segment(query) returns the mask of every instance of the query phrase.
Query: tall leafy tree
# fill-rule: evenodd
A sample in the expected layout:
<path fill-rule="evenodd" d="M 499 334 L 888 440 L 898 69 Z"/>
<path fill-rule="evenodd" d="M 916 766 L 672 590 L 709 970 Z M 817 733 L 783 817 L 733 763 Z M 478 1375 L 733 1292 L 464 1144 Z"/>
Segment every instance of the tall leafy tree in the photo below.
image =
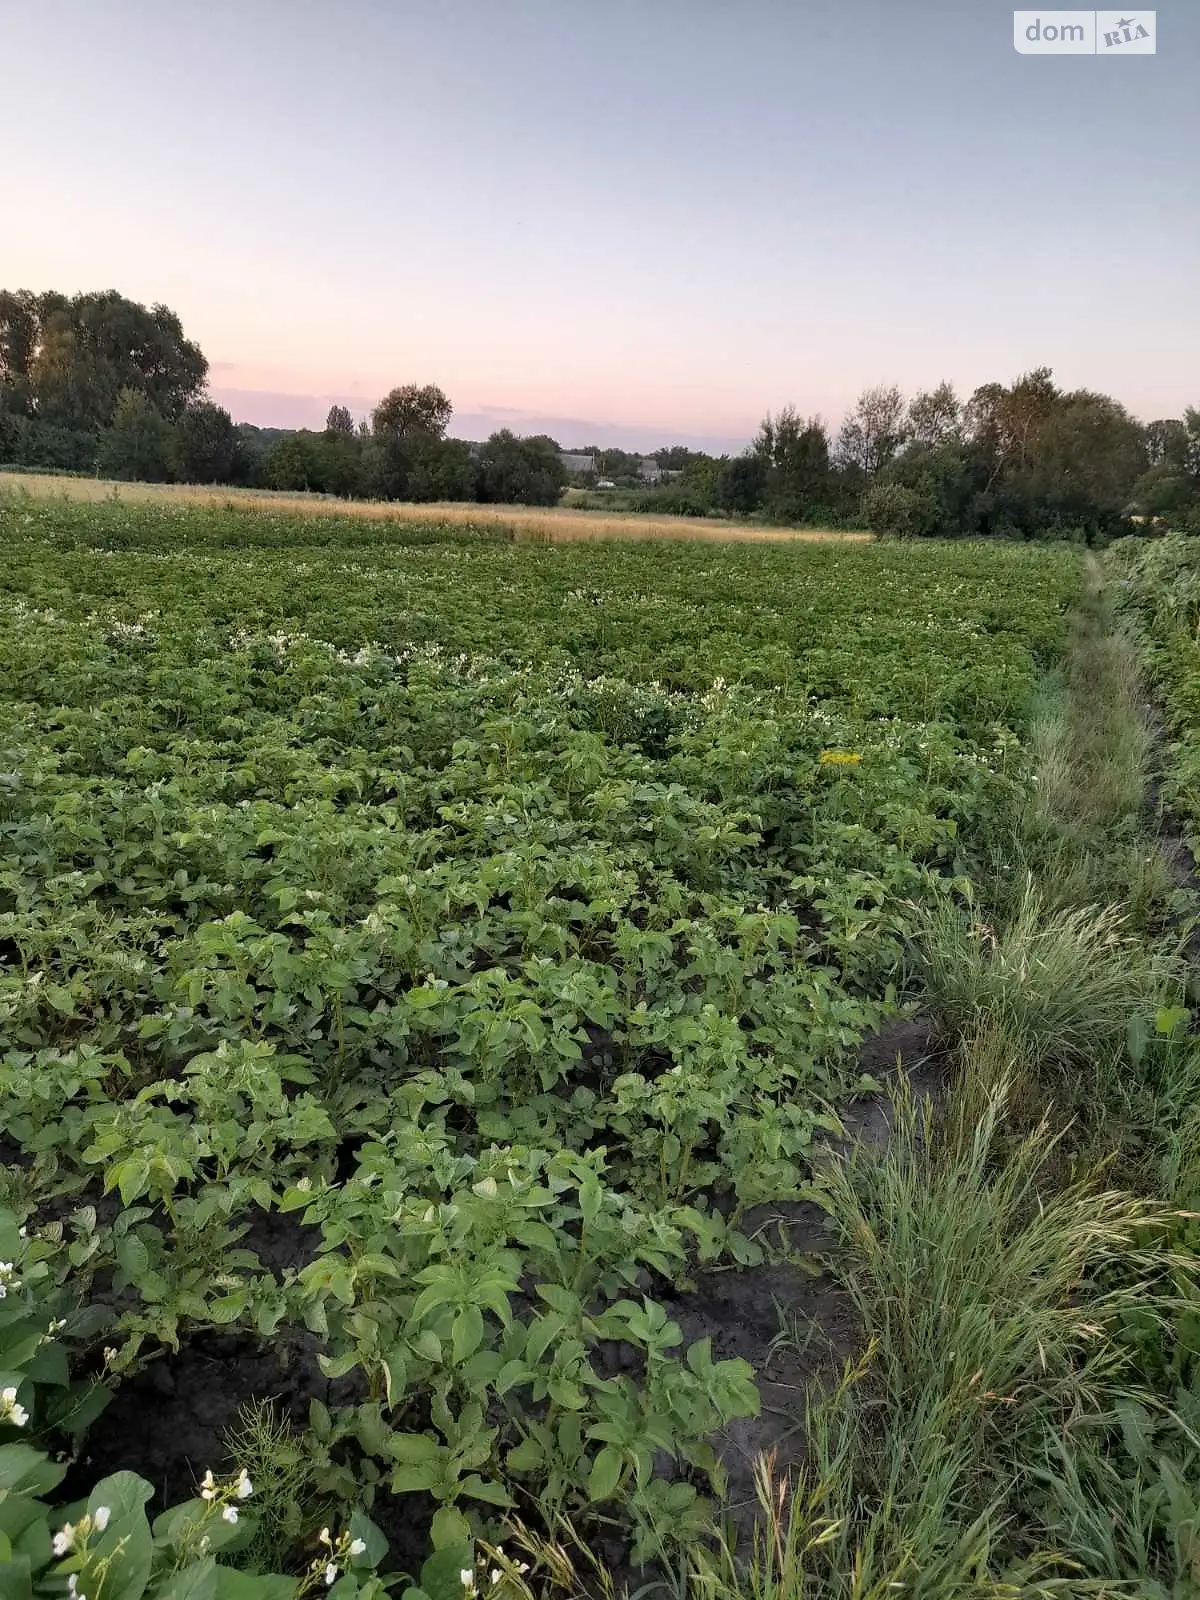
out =
<path fill-rule="evenodd" d="M 232 418 L 226 410 L 209 401 L 201 401 L 189 407 L 180 417 L 175 425 L 172 443 L 173 464 L 176 475 L 181 481 L 195 483 L 230 482 L 235 466 L 238 438 Z"/>
<path fill-rule="evenodd" d="M 335 404 L 330 407 L 325 424 L 325 432 L 351 438 L 355 435 L 355 426 L 352 415 L 347 407 L 339 404 Z"/>
<path fill-rule="evenodd" d="M 831 463 L 829 437 L 821 417 L 802 419 L 792 406 L 786 406 L 773 418 L 769 413 L 762 423 L 752 450 L 766 465 L 762 504 L 768 514 L 784 520 L 802 520 L 829 504 Z"/>
<path fill-rule="evenodd" d="M 840 465 L 854 470 L 870 478 L 895 456 L 906 438 L 904 399 L 896 386 L 879 386 L 864 390 L 843 422 L 837 441 L 837 456 Z"/>
<path fill-rule="evenodd" d="M 1055 384 L 1050 368 L 1038 368 L 1022 376 L 1009 387 L 992 382 L 977 389 L 966 406 L 964 419 L 967 435 L 989 465 L 989 485 L 1008 473 L 1022 469 L 1028 464 L 1039 431 L 1061 398 L 1061 392 Z"/>
<path fill-rule="evenodd" d="M 443 438 L 453 410 L 451 403 L 443 391 L 435 385 L 408 384 L 392 389 L 380 402 L 371 416 L 372 448 L 364 457 L 364 469 L 369 491 L 382 498 L 398 499 L 410 497 L 412 481 L 418 460 L 429 448 L 430 444 Z"/>
<path fill-rule="evenodd" d="M 304 430 L 288 434 L 272 443 L 264 453 L 261 465 L 262 476 L 267 486 L 273 489 L 299 491 L 318 490 L 323 489 L 319 441 L 310 431 Z"/>
<path fill-rule="evenodd" d="M 37 297 L 28 290 L 9 291 L 0 291 L 0 399 L 6 412 L 15 416 L 32 415 L 31 371 L 40 333 L 40 317 Z"/>
<path fill-rule="evenodd" d="M 765 494 L 769 468 L 766 458 L 761 452 L 752 449 L 736 457 L 722 458 L 718 465 L 715 486 L 715 503 L 723 510 L 739 515 L 750 515 L 761 508 Z"/>
<path fill-rule="evenodd" d="M 953 387 L 949 382 L 943 381 L 934 390 L 918 392 L 909 403 L 905 432 L 908 440 L 913 444 L 934 449 L 959 441 L 962 436 L 962 405 Z"/>
<path fill-rule="evenodd" d="M 111 425 L 101 437 L 98 456 L 99 469 L 110 477 L 148 481 L 162 481 L 167 479 L 171 428 L 153 404 L 143 393 L 126 388 L 119 396 Z"/>
<path fill-rule="evenodd" d="M 372 428 L 376 437 L 410 437 L 416 435 L 443 437 L 454 408 L 445 393 L 435 385 L 408 384 L 394 388 L 379 402 L 372 415 Z"/>
<path fill-rule="evenodd" d="M 1122 405 L 1106 395 L 1082 390 L 1061 395 L 1043 419 L 1026 449 L 1024 470 L 1017 475 L 1016 486 L 1048 511 L 1053 522 L 1071 523 L 1100 532 L 1113 528 L 1129 504 L 1134 484 L 1148 466 L 1144 433 Z"/>
<path fill-rule="evenodd" d="M 519 437 L 509 429 L 502 429 L 493 434 L 482 447 L 478 464 L 478 499 L 493 503 L 536 505 L 555 505 L 568 479 L 556 441 L 546 436 Z"/>
<path fill-rule="evenodd" d="M 142 394 L 167 421 L 173 421 L 202 393 L 208 363 L 198 346 L 185 338 L 178 316 L 165 305 L 142 306 L 113 291 L 66 296 L 53 292 L 40 295 L 19 291 L 0 296 L 0 389 L 23 414 L 69 429 L 98 433 L 112 422 L 119 396 L 127 390 Z"/>

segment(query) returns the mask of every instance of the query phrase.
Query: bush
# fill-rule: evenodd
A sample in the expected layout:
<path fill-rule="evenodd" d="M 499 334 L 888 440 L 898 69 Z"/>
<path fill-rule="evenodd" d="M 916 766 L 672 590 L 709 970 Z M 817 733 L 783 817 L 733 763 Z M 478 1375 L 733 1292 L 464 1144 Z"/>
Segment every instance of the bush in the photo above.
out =
<path fill-rule="evenodd" d="M 861 518 L 869 529 L 881 537 L 907 538 L 931 534 L 937 531 L 937 504 L 935 496 L 897 483 L 878 483 L 863 495 L 860 507 Z"/>
<path fill-rule="evenodd" d="M 568 478 L 557 445 L 546 436 L 519 437 L 510 430 L 502 429 L 492 435 L 480 450 L 476 498 L 485 503 L 538 505 L 556 505 Z"/>
<path fill-rule="evenodd" d="M 95 435 L 21 416 L 9 428 L 9 446 L 14 463 L 42 469 L 82 472 L 93 472 L 96 467 L 98 441 Z"/>
<path fill-rule="evenodd" d="M 634 491 L 628 498 L 629 510 L 647 514 L 701 517 L 712 515 L 715 509 L 712 502 L 701 491 L 682 484 L 671 484 L 649 487 L 639 493 Z"/>

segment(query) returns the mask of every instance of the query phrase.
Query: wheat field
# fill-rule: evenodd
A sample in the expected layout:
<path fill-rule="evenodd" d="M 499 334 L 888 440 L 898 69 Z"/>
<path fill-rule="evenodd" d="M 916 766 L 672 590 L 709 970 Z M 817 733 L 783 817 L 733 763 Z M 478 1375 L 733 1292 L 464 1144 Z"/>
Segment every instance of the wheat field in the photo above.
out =
<path fill-rule="evenodd" d="M 820 529 L 793 529 L 679 517 L 655 517 L 633 513 L 605 513 L 563 507 L 535 508 L 455 502 L 423 504 L 344 500 L 333 496 L 220 486 L 151 484 L 35 473 L 5 472 L 0 475 L 0 492 L 25 493 L 33 497 L 91 501 L 123 500 L 135 505 L 156 502 L 221 506 L 305 515 L 342 515 L 378 521 L 442 525 L 459 528 L 509 528 L 517 538 L 551 542 L 599 540 L 792 541 L 868 541 L 870 533 Z"/>

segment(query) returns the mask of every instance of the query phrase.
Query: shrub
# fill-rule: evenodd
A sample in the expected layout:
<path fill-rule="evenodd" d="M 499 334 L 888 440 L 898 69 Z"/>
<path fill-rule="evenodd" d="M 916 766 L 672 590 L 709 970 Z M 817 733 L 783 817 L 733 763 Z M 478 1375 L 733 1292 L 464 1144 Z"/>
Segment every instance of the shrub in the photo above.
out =
<path fill-rule="evenodd" d="M 936 531 L 937 513 L 936 497 L 930 492 L 923 492 L 897 483 L 880 483 L 871 487 L 862 497 L 860 512 L 862 520 L 871 531 L 882 537 L 904 538 L 926 535 Z"/>

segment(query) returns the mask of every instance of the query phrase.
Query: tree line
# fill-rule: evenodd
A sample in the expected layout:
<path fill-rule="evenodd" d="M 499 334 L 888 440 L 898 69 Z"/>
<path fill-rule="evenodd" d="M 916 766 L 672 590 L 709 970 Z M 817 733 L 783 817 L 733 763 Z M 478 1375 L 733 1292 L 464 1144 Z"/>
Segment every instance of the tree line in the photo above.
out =
<path fill-rule="evenodd" d="M 833 437 L 820 418 L 801 419 L 791 408 L 765 420 L 747 454 L 719 467 L 708 479 L 714 499 L 733 510 L 758 512 L 783 521 L 855 519 L 878 532 L 906 536 L 998 535 L 1012 537 L 1069 536 L 1090 542 L 1129 530 L 1131 519 L 1165 518 L 1200 533 L 1200 412 L 1190 407 L 1183 417 L 1140 424 L 1120 403 L 1103 393 L 1059 388 L 1048 368 L 1039 368 L 1008 384 L 989 382 L 963 401 L 948 382 L 906 400 L 895 386 L 865 390 Z"/>
<path fill-rule="evenodd" d="M 790 407 L 765 418 L 752 444 L 740 455 L 718 457 L 672 445 L 654 457 L 672 481 L 645 486 L 636 453 L 582 446 L 597 468 L 579 487 L 610 477 L 632 510 L 732 516 L 793 524 L 856 525 L 899 536 L 1063 536 L 1095 541 L 1129 529 L 1132 518 L 1159 519 L 1200 534 L 1200 410 L 1143 424 L 1107 394 L 1059 388 L 1048 368 L 1038 368 L 1008 384 L 986 383 L 962 399 L 948 382 L 906 399 L 897 387 L 872 387 L 861 395 L 835 434 L 821 417 L 803 417 Z M 361 421 L 335 404 L 322 431 L 266 429 L 240 424 L 205 396 L 208 362 L 169 307 L 136 305 L 114 291 L 76 295 L 0 290 L 0 462 L 134 479 L 215 482 L 380 499 L 555 504 L 569 480 L 558 443 L 545 436 L 521 438 L 504 428 L 480 444 L 450 438 L 451 402 L 435 384 L 396 387 Z"/>
<path fill-rule="evenodd" d="M 261 429 L 235 422 L 227 411 L 206 397 L 208 363 L 199 347 L 185 338 L 178 316 L 162 304 L 147 308 L 111 291 L 71 296 L 0 290 L 0 462 L 44 469 L 99 473 L 119 479 L 233 484 L 395 500 L 462 500 L 549 505 L 557 502 L 568 478 L 556 442 L 544 436 L 521 438 L 504 428 L 479 445 L 446 436 L 453 406 L 434 384 L 396 387 L 357 425 L 346 407 L 332 406 L 323 431 Z"/>

